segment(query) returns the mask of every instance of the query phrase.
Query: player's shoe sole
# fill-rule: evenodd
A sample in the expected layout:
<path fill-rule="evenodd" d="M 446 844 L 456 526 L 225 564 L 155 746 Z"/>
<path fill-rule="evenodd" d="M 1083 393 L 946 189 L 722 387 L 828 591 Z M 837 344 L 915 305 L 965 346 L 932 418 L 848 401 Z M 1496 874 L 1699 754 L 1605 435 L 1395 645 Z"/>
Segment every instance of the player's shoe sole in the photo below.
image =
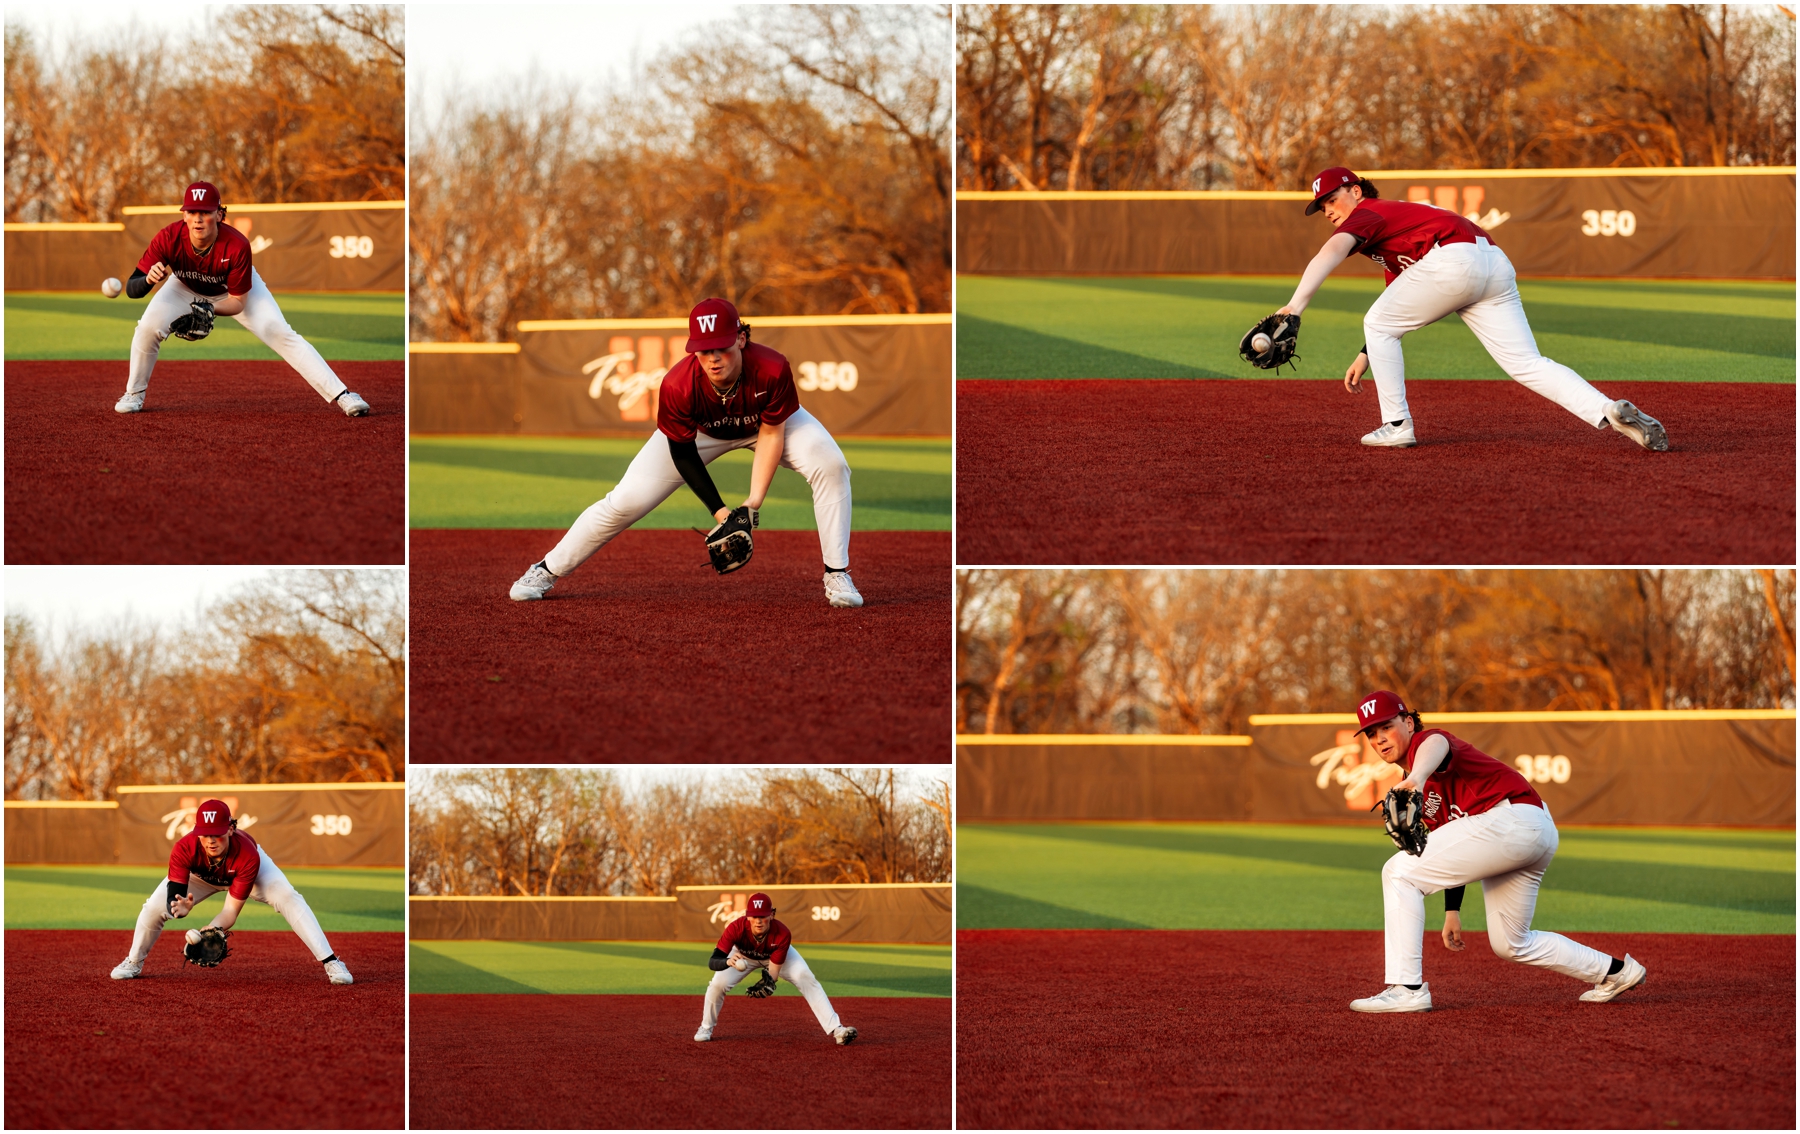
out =
<path fill-rule="evenodd" d="M 1633 403 L 1621 399 L 1609 403 L 1605 410 L 1605 416 L 1614 429 L 1647 450 L 1661 452 L 1669 449 L 1666 432 L 1660 422 L 1637 408 Z"/>
<path fill-rule="evenodd" d="M 843 1026 L 835 1030 L 832 1034 L 836 1043 L 841 1046 L 848 1045 L 855 1041 L 858 1035 L 857 1029 L 853 1027 Z"/>
<path fill-rule="evenodd" d="M 369 404 L 357 394 L 346 390 L 338 399 L 338 404 L 346 416 L 353 417 L 367 416 L 371 410 Z"/>
<path fill-rule="evenodd" d="M 1409 418 L 1398 425 L 1386 423 L 1376 430 L 1362 437 L 1361 442 L 1364 446 L 1375 447 L 1414 447 L 1417 443 L 1413 422 Z"/>
<path fill-rule="evenodd" d="M 1423 984 L 1419 990 L 1411 990 L 1402 985 L 1393 985 L 1377 996 L 1352 1001 L 1350 1006 L 1352 1010 L 1365 1013 L 1398 1013 L 1431 1011 L 1432 1006 L 1428 984 Z"/>
<path fill-rule="evenodd" d="M 111 979 L 118 980 L 136 979 L 141 973 L 142 969 L 142 962 L 131 962 L 127 960 L 122 962 L 111 971 Z"/>
<path fill-rule="evenodd" d="M 1601 1003 L 1610 1001 L 1626 991 L 1643 986 L 1647 981 L 1647 969 L 1628 954 L 1623 959 L 1623 966 L 1619 973 L 1609 976 L 1590 990 L 1581 994 L 1579 999 L 1584 1002 Z"/>
<path fill-rule="evenodd" d="M 145 401 L 145 394 L 140 392 L 135 394 L 127 393 L 114 405 L 115 412 L 122 414 L 142 412 Z"/>

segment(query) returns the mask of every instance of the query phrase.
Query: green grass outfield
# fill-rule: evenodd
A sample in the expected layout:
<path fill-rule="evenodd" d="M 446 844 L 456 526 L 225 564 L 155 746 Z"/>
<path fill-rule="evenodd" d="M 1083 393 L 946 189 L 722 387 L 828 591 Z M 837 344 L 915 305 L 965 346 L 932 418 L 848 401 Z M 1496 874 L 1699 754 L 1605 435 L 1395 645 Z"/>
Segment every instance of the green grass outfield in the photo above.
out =
<path fill-rule="evenodd" d="M 1236 348 L 1246 329 L 1291 299 L 1296 276 L 1151 276 L 1050 278 L 960 276 L 956 284 L 958 378 L 1253 378 L 1273 376 L 1240 360 Z M 1593 381 L 1795 381 L 1795 283 L 1753 281 L 1527 280 L 1519 283 L 1524 306 L 1541 351 Z M 1340 381 L 1364 339 L 1362 317 L 1383 288 L 1380 276 L 1330 278 L 1303 315 L 1298 371 L 1284 368 L 1283 377 Z M 1506 379 L 1505 375 L 1455 315 L 1405 337 L 1407 377 L 1421 379 Z"/>
<path fill-rule="evenodd" d="M 7 929 L 132 929 L 145 900 L 167 871 L 153 867 L 119 866 L 9 866 L 5 868 L 4 924 Z M 304 897 L 326 932 L 402 932 L 405 928 L 405 876 L 400 868 L 283 868 L 283 873 Z M 266 905 L 247 901 L 235 928 L 245 930 L 289 930 L 286 920 Z M 223 905 L 223 893 L 208 897 L 189 918 L 169 923 L 171 927 L 193 927 Z"/>
<path fill-rule="evenodd" d="M 660 994 L 700 996 L 712 975 L 706 963 L 711 953 L 710 943 L 572 941 L 538 942 L 432 940 L 410 943 L 410 990 L 415 993 Z M 800 950 L 810 968 L 832 996 L 940 997 L 952 994 L 950 946 L 810 944 Z M 785 980 L 776 995 L 800 995 Z"/>
<path fill-rule="evenodd" d="M 1184 824 L 1089 823 L 1085 824 L 958 824 L 957 927 L 962 928 L 1378 929 L 1384 924 L 1379 870 L 1395 850 L 1380 827 L 1226 823 Z M 1541 886 L 1534 927 L 1564 932 L 1795 933 L 1795 834 L 1793 830 L 1585 827 L 1560 827 L 1560 849 Z M 1464 928 L 1486 930 L 1480 886 L 1469 886 L 1463 908 Z M 1441 927 L 1442 896 L 1428 897 L 1429 925 Z"/>
<path fill-rule="evenodd" d="M 6 292 L 5 297 L 5 359 L 10 360 L 127 360 L 134 328 L 150 299 L 107 298 L 93 292 Z M 405 298 L 402 293 L 322 292 L 276 292 L 276 299 L 290 325 L 331 361 L 405 360 Z M 279 356 L 229 317 L 220 317 L 211 335 L 197 343 L 173 338 L 164 341 L 159 358 L 167 360 L 278 360 Z"/>
<path fill-rule="evenodd" d="M 499 435 L 431 435 L 411 439 L 410 523 L 413 528 L 564 528 L 615 485 L 645 441 L 632 438 L 578 438 Z M 949 530 L 951 525 L 951 441 L 947 438 L 837 439 L 852 470 L 853 530 Z M 778 469 L 759 519 L 763 528 L 812 530 L 816 527 L 810 486 L 794 471 Z M 711 528 L 712 520 L 691 492 L 682 488 L 634 527 L 643 528 Z M 740 501 L 748 493 L 752 452 L 747 449 L 730 452 L 709 467 L 726 501 Z"/>

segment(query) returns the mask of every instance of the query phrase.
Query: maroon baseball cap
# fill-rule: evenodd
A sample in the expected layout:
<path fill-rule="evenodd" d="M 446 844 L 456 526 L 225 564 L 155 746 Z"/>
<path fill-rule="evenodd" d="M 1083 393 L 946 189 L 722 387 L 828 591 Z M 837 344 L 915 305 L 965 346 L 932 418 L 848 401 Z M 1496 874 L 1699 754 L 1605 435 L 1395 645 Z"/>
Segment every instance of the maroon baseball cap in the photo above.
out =
<path fill-rule="evenodd" d="M 766 918 L 772 916 L 776 911 L 771 900 L 768 895 L 759 892 L 750 896 L 746 908 L 746 916 L 754 918 Z"/>
<path fill-rule="evenodd" d="M 183 211 L 216 211 L 221 205 L 219 190 L 212 184 L 204 181 L 190 184 L 185 191 L 181 207 Z"/>
<path fill-rule="evenodd" d="M 210 837 L 218 837 L 227 834 L 230 829 L 231 813 L 225 802 L 217 799 L 210 799 L 200 804 L 197 808 L 193 832 L 198 835 Z"/>
<path fill-rule="evenodd" d="M 1358 730 L 1363 731 L 1386 722 L 1400 715 L 1410 711 L 1398 695 L 1388 690 L 1379 690 L 1361 699 L 1357 707 Z"/>
<path fill-rule="evenodd" d="M 1314 198 L 1306 210 L 1306 215 L 1312 215 L 1320 210 L 1322 200 L 1345 185 L 1357 184 L 1361 179 L 1350 169 L 1342 167 L 1332 167 L 1321 172 L 1312 180 L 1311 187 Z"/>
<path fill-rule="evenodd" d="M 723 350 L 735 344 L 740 323 L 738 311 L 732 303 L 721 298 L 709 298 L 702 301 L 691 310 L 689 317 L 689 337 L 685 348 L 689 354 L 712 350 Z"/>

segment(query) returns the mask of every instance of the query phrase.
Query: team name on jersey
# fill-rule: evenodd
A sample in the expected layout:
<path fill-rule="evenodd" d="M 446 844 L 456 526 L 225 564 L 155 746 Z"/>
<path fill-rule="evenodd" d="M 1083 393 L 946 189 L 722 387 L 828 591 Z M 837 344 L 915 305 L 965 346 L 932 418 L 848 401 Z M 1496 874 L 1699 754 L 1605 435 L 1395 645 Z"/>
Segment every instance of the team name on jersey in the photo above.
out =
<path fill-rule="evenodd" d="M 174 274 L 180 279 L 222 285 L 226 283 L 228 277 L 224 275 L 211 275 L 190 270 L 177 270 Z"/>
<path fill-rule="evenodd" d="M 737 427 L 756 426 L 760 425 L 760 413 L 741 416 L 729 416 L 710 418 L 706 424 L 717 426 L 728 426 Z"/>

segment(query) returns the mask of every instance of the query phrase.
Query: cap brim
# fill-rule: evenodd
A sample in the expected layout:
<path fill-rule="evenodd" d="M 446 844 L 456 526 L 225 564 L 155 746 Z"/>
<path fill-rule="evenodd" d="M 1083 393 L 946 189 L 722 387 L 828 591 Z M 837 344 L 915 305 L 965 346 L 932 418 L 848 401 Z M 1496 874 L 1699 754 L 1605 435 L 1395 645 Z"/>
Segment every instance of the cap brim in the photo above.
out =
<path fill-rule="evenodd" d="M 1318 212 L 1322 209 L 1322 202 L 1323 198 L 1315 198 L 1305 210 L 1305 215 L 1312 215 Z"/>
<path fill-rule="evenodd" d="M 706 351 L 727 349 L 734 344 L 739 334 L 735 330 L 728 333 L 722 332 L 714 335 L 698 336 L 691 336 L 687 341 L 685 350 L 690 354 Z"/>

